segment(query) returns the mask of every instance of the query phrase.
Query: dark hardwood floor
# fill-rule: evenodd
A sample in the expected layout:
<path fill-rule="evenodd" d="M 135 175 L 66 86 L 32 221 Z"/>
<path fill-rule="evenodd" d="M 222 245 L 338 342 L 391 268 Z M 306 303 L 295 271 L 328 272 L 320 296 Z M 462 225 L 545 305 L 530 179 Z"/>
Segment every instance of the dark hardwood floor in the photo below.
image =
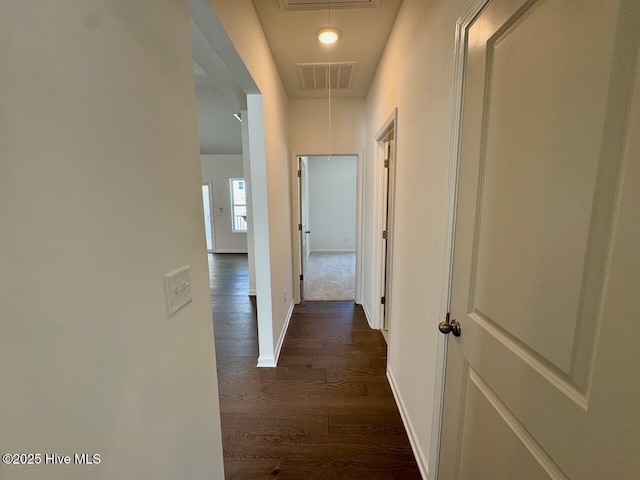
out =
<path fill-rule="evenodd" d="M 385 375 L 386 345 L 380 332 L 369 329 L 362 308 L 350 302 L 305 302 L 295 308 L 282 350 L 277 368 L 256 368 L 258 349 L 255 308 L 248 295 L 248 272 L 246 255 L 218 254 L 209 258 L 226 480 L 277 479 L 303 480 L 321 478 L 354 479 L 421 479 L 404 427 Z"/>

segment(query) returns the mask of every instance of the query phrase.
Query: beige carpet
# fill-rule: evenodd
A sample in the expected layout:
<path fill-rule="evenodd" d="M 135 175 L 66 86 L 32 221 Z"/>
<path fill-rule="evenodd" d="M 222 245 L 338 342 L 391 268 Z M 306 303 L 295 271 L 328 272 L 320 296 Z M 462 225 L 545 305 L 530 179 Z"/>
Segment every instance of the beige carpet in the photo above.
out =
<path fill-rule="evenodd" d="M 315 252 L 310 255 L 304 280 L 305 290 L 304 300 L 322 301 L 355 300 L 355 253 L 321 253 Z"/>

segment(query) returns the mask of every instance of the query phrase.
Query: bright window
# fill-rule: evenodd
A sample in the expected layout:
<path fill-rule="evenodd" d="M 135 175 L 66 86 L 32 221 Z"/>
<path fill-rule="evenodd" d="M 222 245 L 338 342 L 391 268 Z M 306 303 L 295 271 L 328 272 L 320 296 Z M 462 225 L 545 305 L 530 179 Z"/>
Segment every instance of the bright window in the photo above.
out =
<path fill-rule="evenodd" d="M 246 215 L 247 215 L 246 200 L 246 184 L 244 179 L 240 178 L 230 178 L 230 184 L 232 223 L 232 232 L 246 232 L 247 228 Z"/>
<path fill-rule="evenodd" d="M 207 250 L 212 252 L 213 248 L 213 237 L 212 226 L 211 209 L 210 198 L 211 200 L 210 192 L 210 188 L 209 184 L 202 184 L 203 205 L 204 217 L 206 240 Z"/>

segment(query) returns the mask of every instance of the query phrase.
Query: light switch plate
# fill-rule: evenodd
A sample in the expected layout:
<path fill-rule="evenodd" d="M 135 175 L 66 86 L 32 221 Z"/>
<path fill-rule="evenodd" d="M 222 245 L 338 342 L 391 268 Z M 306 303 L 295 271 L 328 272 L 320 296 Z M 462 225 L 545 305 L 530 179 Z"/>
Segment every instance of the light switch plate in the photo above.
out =
<path fill-rule="evenodd" d="M 165 280 L 167 303 L 169 316 L 173 315 L 177 311 L 192 301 L 190 279 L 190 265 L 187 265 L 175 271 L 165 275 Z"/>

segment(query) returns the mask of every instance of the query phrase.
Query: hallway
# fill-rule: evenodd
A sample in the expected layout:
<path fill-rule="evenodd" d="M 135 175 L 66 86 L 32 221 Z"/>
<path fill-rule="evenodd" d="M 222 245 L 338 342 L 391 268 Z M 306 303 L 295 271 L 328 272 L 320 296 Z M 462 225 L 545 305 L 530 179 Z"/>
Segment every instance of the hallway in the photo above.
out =
<path fill-rule="evenodd" d="M 246 255 L 209 255 L 209 264 L 215 334 L 225 470 L 227 480 L 272 478 L 287 479 L 337 478 L 364 479 L 419 479 L 420 475 L 399 414 L 385 375 L 386 345 L 380 333 L 369 329 L 361 308 L 350 302 L 308 302 L 295 307 L 277 368 L 256 368 L 258 350 L 254 308 L 247 294 L 248 280 Z"/>

